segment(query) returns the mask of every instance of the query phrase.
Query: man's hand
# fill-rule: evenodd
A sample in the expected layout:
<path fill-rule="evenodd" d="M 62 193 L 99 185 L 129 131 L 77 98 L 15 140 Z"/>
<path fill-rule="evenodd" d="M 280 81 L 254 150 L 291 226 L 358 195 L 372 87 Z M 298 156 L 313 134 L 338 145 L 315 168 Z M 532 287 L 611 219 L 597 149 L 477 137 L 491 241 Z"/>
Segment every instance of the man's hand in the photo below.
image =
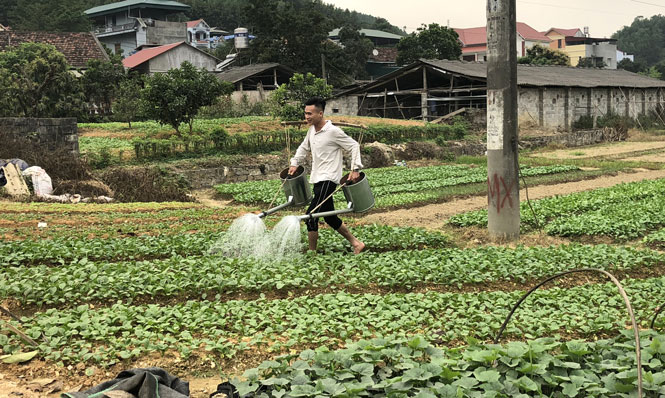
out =
<path fill-rule="evenodd" d="M 348 180 L 349 180 L 354 183 L 358 181 L 360 178 L 360 173 L 357 171 L 352 171 L 350 172 Z"/>
<path fill-rule="evenodd" d="M 298 166 L 290 166 L 288 172 L 289 175 L 294 175 L 296 172 L 298 168 Z"/>

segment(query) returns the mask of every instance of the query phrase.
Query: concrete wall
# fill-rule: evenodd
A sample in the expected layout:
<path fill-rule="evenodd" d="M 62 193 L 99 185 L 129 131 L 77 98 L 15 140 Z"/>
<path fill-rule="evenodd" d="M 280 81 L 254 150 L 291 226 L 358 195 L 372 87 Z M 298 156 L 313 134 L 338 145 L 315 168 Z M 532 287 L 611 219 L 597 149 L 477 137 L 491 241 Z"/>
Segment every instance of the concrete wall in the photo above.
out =
<path fill-rule="evenodd" d="M 334 99 L 327 101 L 326 106 L 326 114 L 331 115 L 343 115 L 354 116 L 358 114 L 358 105 L 359 97 L 355 96 L 347 96 Z"/>
<path fill-rule="evenodd" d="M 146 38 L 147 44 L 154 45 L 163 45 L 187 40 L 187 34 L 186 23 L 182 22 L 170 22 L 155 20 L 155 26 L 147 27 Z"/>
<path fill-rule="evenodd" d="M 0 132 L 12 134 L 17 137 L 30 137 L 36 140 L 40 145 L 44 145 L 53 150 L 64 148 L 71 151 L 73 154 L 78 155 L 79 148 L 78 143 L 78 135 L 76 118 L 0 118 Z"/>
<path fill-rule="evenodd" d="M 519 87 L 518 112 L 519 126 L 524 127 L 538 127 L 545 130 L 558 131 L 569 131 L 572 127 L 573 123 L 584 116 L 601 117 L 609 113 L 636 118 L 642 114 L 647 114 L 665 105 L 665 91 L 656 88 L 648 89 L 614 88 L 549 88 Z"/>
<path fill-rule="evenodd" d="M 264 101 L 268 100 L 274 91 L 275 90 L 252 90 L 246 91 L 234 91 L 231 95 L 232 101 L 239 102 L 243 101 L 243 96 L 246 96 L 249 103 L 253 104 Z"/>
<path fill-rule="evenodd" d="M 102 36 L 98 37 L 98 40 L 105 45 L 115 54 L 116 43 L 119 43 L 122 50 L 122 54 L 123 58 L 129 56 L 136 48 L 136 47 L 141 44 L 137 44 L 137 35 L 135 31 L 131 31 L 124 34 L 106 36 Z"/>
<path fill-rule="evenodd" d="M 615 43 L 614 44 L 607 42 L 602 42 L 588 46 L 592 48 L 591 49 L 592 56 L 602 58 L 606 65 L 606 69 L 617 69 L 617 47 Z"/>
<path fill-rule="evenodd" d="M 165 72 L 173 68 L 179 68 L 184 61 L 188 61 L 198 68 L 204 68 L 209 71 L 214 71 L 217 61 L 212 57 L 188 45 L 180 45 L 154 58 L 149 61 L 149 67 L 150 73 L 154 73 Z"/>

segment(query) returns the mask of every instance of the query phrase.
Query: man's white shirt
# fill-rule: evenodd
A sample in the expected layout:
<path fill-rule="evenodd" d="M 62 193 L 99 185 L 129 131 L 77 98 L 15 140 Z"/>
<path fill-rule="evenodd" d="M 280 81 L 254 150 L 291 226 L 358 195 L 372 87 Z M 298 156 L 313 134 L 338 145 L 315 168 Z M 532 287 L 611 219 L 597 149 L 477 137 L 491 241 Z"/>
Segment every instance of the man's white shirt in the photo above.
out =
<path fill-rule="evenodd" d="M 342 176 L 343 162 L 343 154 L 345 150 L 351 153 L 351 170 L 362 169 L 359 144 L 340 129 L 332 124 L 328 119 L 320 131 L 316 131 L 314 126 L 310 126 L 305 138 L 290 161 L 291 166 L 297 166 L 303 164 L 309 151 L 312 155 L 312 169 L 309 182 L 313 184 L 322 181 L 329 180 L 339 184 Z"/>

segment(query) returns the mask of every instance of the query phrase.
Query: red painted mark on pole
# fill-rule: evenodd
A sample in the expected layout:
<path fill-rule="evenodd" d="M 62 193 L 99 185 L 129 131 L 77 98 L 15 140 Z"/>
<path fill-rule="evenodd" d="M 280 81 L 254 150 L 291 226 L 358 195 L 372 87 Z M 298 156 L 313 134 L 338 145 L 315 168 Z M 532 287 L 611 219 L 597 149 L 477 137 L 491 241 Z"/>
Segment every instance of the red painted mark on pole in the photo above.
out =
<path fill-rule="evenodd" d="M 514 187 L 515 181 L 508 185 L 503 177 L 495 173 L 491 180 L 488 176 L 487 182 L 488 186 L 488 205 L 491 205 L 493 199 L 496 204 L 496 209 L 498 214 L 504 208 L 507 201 L 510 208 L 513 208 L 512 189 Z"/>

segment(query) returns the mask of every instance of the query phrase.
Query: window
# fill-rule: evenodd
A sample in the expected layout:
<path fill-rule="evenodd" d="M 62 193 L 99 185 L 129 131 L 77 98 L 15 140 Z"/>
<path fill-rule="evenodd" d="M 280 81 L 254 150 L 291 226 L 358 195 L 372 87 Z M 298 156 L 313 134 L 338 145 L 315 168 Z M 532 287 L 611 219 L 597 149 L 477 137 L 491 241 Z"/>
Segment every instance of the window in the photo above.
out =
<path fill-rule="evenodd" d="M 561 49 L 562 47 L 562 39 L 558 39 L 558 48 Z"/>

